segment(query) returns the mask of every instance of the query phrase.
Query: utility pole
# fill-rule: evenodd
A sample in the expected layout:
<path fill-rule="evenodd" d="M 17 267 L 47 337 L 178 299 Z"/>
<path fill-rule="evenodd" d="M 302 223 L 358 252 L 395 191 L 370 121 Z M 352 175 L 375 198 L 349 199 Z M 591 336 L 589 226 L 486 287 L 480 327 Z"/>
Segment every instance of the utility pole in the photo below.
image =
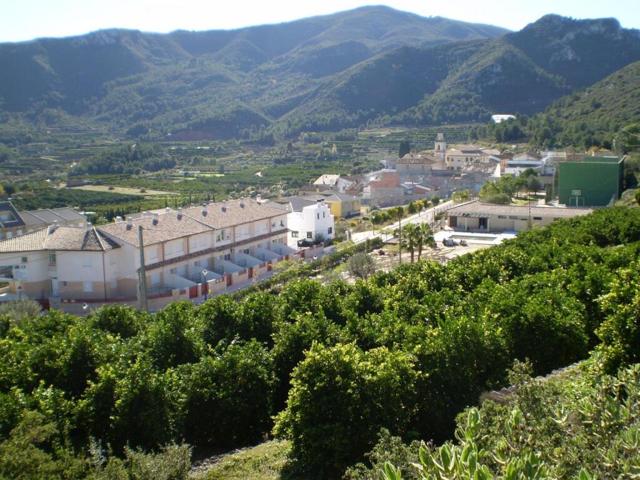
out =
<path fill-rule="evenodd" d="M 144 251 L 143 232 L 143 228 L 140 224 L 138 227 L 138 239 L 140 255 L 140 267 L 138 271 L 139 276 L 138 283 L 138 291 L 139 309 L 142 311 L 148 311 L 148 310 L 146 279 L 145 262 Z"/>
<path fill-rule="evenodd" d="M 402 206 L 398 207 L 396 211 L 398 216 L 399 236 L 398 246 L 399 248 L 399 264 L 402 264 L 402 224 L 401 224 L 404 211 Z"/>

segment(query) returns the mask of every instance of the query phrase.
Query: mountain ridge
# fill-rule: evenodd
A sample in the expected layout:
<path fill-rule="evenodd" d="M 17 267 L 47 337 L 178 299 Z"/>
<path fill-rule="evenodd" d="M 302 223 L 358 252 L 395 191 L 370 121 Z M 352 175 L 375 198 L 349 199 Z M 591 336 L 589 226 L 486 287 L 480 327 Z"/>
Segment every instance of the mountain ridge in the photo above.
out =
<path fill-rule="evenodd" d="M 576 20 L 549 14 L 518 32 L 437 17 L 425 17 L 384 7 L 374 6 L 288 22 L 233 30 L 177 31 L 166 34 L 149 34 L 133 30 L 104 30 L 81 36 L 0 45 L 0 73 L 0 113 L 47 125 L 62 117 L 96 123 L 113 132 L 160 138 L 170 133 L 178 138 L 206 138 L 259 137 L 266 134 L 289 136 L 303 130 L 351 128 L 373 123 L 414 125 L 485 121 L 492 112 L 532 114 L 543 110 L 556 99 L 590 85 L 630 63 L 640 59 L 640 32 L 622 28 L 615 19 Z"/>

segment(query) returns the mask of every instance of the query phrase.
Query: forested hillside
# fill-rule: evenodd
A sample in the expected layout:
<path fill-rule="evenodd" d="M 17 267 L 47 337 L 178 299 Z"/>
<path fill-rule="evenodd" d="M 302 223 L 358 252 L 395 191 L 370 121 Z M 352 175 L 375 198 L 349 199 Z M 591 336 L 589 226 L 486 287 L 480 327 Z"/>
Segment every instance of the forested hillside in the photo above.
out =
<path fill-rule="evenodd" d="M 635 62 L 623 68 L 590 87 L 557 100 L 543 112 L 530 118 L 521 118 L 490 127 L 486 133 L 500 142 L 520 141 L 526 139 L 535 146 L 546 147 L 563 147 L 572 146 L 588 148 L 592 146 L 601 146 L 626 152 L 637 151 L 640 143 L 640 62 Z"/>
<path fill-rule="evenodd" d="M 155 450 L 166 444 L 187 442 L 198 452 L 217 452 L 257 442 L 274 429 L 276 435 L 291 439 L 291 453 L 287 469 L 294 478 L 337 478 L 372 448 L 382 427 L 406 439 L 451 440 L 457 413 L 477 403 L 482 392 L 510 383 L 506 373 L 515 360 L 528 360 L 535 375 L 584 359 L 595 347 L 607 372 L 640 361 L 639 274 L 640 209 L 613 208 L 526 233 L 500 246 L 459 258 L 444 266 L 429 262 L 406 265 L 390 273 L 379 273 L 354 285 L 335 283 L 325 286 L 310 280 L 289 283 L 277 294 L 253 292 L 240 301 L 222 296 L 198 306 L 179 302 L 154 315 L 116 306 L 96 310 L 86 320 L 52 311 L 43 316 L 3 314 L 0 332 L 0 477 L 33 478 L 46 471 L 45 478 L 135 478 L 133 471 L 163 471 L 152 478 L 185 478 L 189 451 L 183 447 L 169 447 L 163 455 L 149 456 L 131 449 Z"/>
<path fill-rule="evenodd" d="M 623 29 L 615 19 L 575 20 L 549 14 L 518 32 L 509 33 L 497 27 L 465 23 L 437 17 L 425 18 L 384 7 L 365 7 L 356 10 L 280 24 L 225 31 L 191 32 L 181 31 L 163 35 L 113 29 L 68 39 L 46 39 L 14 44 L 0 44 L 0 110 L 4 120 L 24 120 L 39 127 L 92 128 L 137 137 L 186 139 L 261 138 L 267 135 L 290 136 L 304 130 L 335 130 L 372 124 L 439 125 L 446 123 L 486 121 L 492 113 L 534 114 L 562 96 L 588 86 L 632 62 L 640 60 L 640 36 L 637 31 Z"/>

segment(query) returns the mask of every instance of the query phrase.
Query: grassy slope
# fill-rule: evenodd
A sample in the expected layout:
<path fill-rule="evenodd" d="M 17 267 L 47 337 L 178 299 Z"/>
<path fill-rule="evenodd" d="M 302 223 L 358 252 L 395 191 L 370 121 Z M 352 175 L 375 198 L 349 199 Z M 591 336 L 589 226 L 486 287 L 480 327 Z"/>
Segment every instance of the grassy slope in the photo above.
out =
<path fill-rule="evenodd" d="M 253 447 L 245 449 L 225 455 L 203 473 L 195 473 L 192 478 L 196 480 L 276 480 L 282 478 L 282 474 L 287 458 L 290 446 L 288 442 L 271 440 Z"/>

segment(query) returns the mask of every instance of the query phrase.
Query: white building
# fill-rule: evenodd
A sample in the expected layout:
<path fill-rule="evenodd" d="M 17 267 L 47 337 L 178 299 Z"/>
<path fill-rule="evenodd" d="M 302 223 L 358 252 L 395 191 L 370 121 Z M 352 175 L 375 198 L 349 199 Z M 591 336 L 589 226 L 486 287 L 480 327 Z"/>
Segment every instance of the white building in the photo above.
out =
<path fill-rule="evenodd" d="M 290 197 L 286 205 L 287 211 L 287 224 L 289 229 L 289 233 L 287 242 L 289 247 L 296 248 L 305 244 L 309 244 L 321 241 L 332 240 L 335 235 L 335 219 L 328 204 L 322 199 L 309 199 L 301 197 Z"/>
<path fill-rule="evenodd" d="M 545 162 L 542 160 L 530 154 L 520 154 L 515 156 L 511 159 L 507 159 L 505 162 L 504 172 L 502 173 L 515 176 L 519 176 L 523 172 L 529 169 L 533 170 L 542 175 L 542 173 Z"/>
<path fill-rule="evenodd" d="M 340 175 L 336 174 L 323 174 L 314 181 L 313 185 L 317 187 L 324 187 L 328 189 L 334 190 L 341 193 L 344 193 L 351 187 L 356 183 L 354 181 L 348 180 Z"/>
<path fill-rule="evenodd" d="M 488 149 L 473 145 L 462 145 L 455 148 L 451 148 L 446 151 L 445 164 L 447 169 L 459 171 L 483 165 L 487 165 L 493 163 L 497 163 L 501 160 L 499 159 L 500 151 L 493 149 Z"/>
<path fill-rule="evenodd" d="M 510 114 L 495 114 L 491 116 L 493 122 L 497 124 L 501 123 L 502 122 L 517 118 L 514 115 Z"/>
<path fill-rule="evenodd" d="M 10 283 L 3 293 L 6 300 L 24 296 L 77 313 L 78 306 L 87 303 L 91 305 L 116 302 L 135 304 L 137 300 L 141 247 L 143 248 L 149 308 L 154 310 L 178 299 L 198 299 L 210 293 L 223 292 L 227 287 L 259 277 L 271 269 L 271 265 L 295 252 L 287 246 L 287 214 L 282 210 L 259 204 L 252 200 L 235 200 L 179 210 L 167 209 L 146 213 L 95 228 L 48 227 L 24 236 L 0 242 L 0 280 Z M 143 246 L 139 242 L 138 227 L 143 229 Z"/>

